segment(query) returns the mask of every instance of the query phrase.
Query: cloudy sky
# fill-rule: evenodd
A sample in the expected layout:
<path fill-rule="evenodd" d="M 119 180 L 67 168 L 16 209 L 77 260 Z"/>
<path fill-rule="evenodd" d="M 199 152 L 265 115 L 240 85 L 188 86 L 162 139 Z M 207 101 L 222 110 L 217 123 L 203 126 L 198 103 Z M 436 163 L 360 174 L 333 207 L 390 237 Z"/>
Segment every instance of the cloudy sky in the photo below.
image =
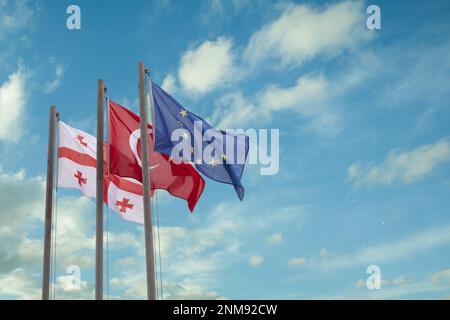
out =
<path fill-rule="evenodd" d="M 368 1 L 279 1 L 238 0 L 186 1 L 163 0 L 143 1 L 74 1 L 81 7 L 81 30 L 66 29 L 66 9 L 73 1 L 0 0 L 0 299 L 40 299 L 46 156 L 49 105 L 56 104 L 64 121 L 94 135 L 96 123 L 96 80 L 103 77 L 111 98 L 137 112 L 137 62 L 142 60 L 151 68 L 152 78 L 192 111 L 220 128 L 263 128 L 280 130 L 280 171 L 274 176 L 261 176 L 259 165 L 247 166 L 242 180 L 247 192 L 241 204 L 232 187 L 209 180 L 194 215 L 190 214 L 184 201 L 158 193 L 164 298 L 306 299 L 350 298 L 397 299 L 450 297 L 450 83 L 450 4 L 446 1 L 376 1 L 382 13 L 381 30 L 368 30 L 366 25 Z M 56 268 L 52 298 L 93 299 L 94 293 L 95 203 L 73 190 L 57 191 Z M 107 292 L 110 298 L 133 299 L 146 298 L 143 227 L 124 221 L 110 210 L 108 219 Z M 379 291 L 366 288 L 368 266 L 379 265 L 383 282 Z M 67 268 L 73 265 L 81 267 L 81 288 L 74 287 Z"/>

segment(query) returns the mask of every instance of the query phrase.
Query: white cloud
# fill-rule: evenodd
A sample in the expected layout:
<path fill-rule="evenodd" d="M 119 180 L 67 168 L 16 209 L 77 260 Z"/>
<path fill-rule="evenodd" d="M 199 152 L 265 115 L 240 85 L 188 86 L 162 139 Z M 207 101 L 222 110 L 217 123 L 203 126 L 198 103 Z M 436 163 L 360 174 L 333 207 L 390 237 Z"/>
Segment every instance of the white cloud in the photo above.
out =
<path fill-rule="evenodd" d="M 258 96 L 261 106 L 265 112 L 276 111 L 293 108 L 295 110 L 296 106 L 298 111 L 307 114 L 313 112 L 313 110 L 306 110 L 307 105 L 312 103 L 318 100 L 326 94 L 328 85 L 326 79 L 322 76 L 317 76 L 307 75 L 299 78 L 294 86 L 286 88 L 283 88 L 277 85 L 271 85 L 265 90 L 259 93 Z M 299 107 L 303 105 L 303 109 Z"/>
<path fill-rule="evenodd" d="M 290 65 L 297 66 L 316 55 L 335 56 L 344 50 L 353 48 L 369 37 L 369 33 L 365 27 L 365 18 L 362 1 L 345 1 L 330 5 L 322 10 L 305 5 L 296 5 L 290 4 L 286 5 L 280 17 L 275 21 L 264 26 L 251 37 L 244 53 L 246 60 L 252 65 L 256 65 L 269 58 L 274 58 L 280 61 L 282 65 Z"/>
<path fill-rule="evenodd" d="M 114 250 L 114 249 L 131 248 L 137 248 L 141 247 L 142 239 L 138 239 L 138 238 L 135 232 L 123 231 L 119 233 L 105 232 L 104 236 L 104 240 L 106 243 L 106 239 L 108 239 L 109 243 L 109 247 Z M 107 233 L 108 233 L 108 238 L 107 238 Z"/>
<path fill-rule="evenodd" d="M 176 77 L 171 73 L 169 73 L 164 79 L 162 84 L 161 87 L 170 94 L 172 95 L 176 94 L 177 90 Z"/>
<path fill-rule="evenodd" d="M 84 249 L 93 250 L 95 247 L 95 238 L 93 232 L 95 219 L 93 218 L 94 206 L 92 201 L 85 197 L 64 197 L 59 200 L 57 205 L 58 207 L 57 221 L 54 222 L 57 226 L 57 250 L 58 254 L 57 261 L 64 268 L 70 265 L 81 263 L 77 261 L 79 257 L 74 254 Z M 87 261 L 88 265 L 81 266 L 90 266 L 93 261 L 93 254 Z"/>
<path fill-rule="evenodd" d="M 343 295 L 328 297 L 315 297 L 322 299 L 385 299 L 415 299 L 419 293 L 430 293 L 442 291 L 447 291 L 450 287 L 449 274 L 448 270 L 441 270 L 426 276 L 421 281 L 415 281 L 411 276 L 405 275 L 401 275 L 391 280 L 382 279 L 381 290 L 368 290 L 366 284 L 366 280 L 361 279 L 356 282 L 357 292 L 349 292 Z"/>
<path fill-rule="evenodd" d="M 331 252 L 326 248 L 321 248 L 320 252 L 319 250 L 319 255 L 322 257 L 327 257 L 331 255 Z"/>
<path fill-rule="evenodd" d="M 135 265 L 138 261 L 137 257 L 133 257 L 132 256 L 123 258 L 120 259 L 115 261 L 114 263 L 119 266 L 123 266 L 126 267 Z M 111 279 L 111 281 L 113 280 L 115 279 Z M 110 282 L 113 284 L 115 283 Z"/>
<path fill-rule="evenodd" d="M 248 7 L 260 9 L 261 5 L 265 5 L 267 2 L 263 0 L 262 1 L 256 0 L 233 0 L 232 2 L 235 9 L 237 11 L 241 10 Z"/>
<path fill-rule="evenodd" d="M 21 125 L 21 119 L 23 115 L 26 103 L 25 84 L 26 75 L 22 67 L 19 67 L 19 70 L 9 76 L 8 80 L 4 83 L 0 85 L 0 114 L 2 115 L 0 118 L 0 141 L 2 140 L 6 142 L 18 142 L 23 134 L 23 129 Z"/>
<path fill-rule="evenodd" d="M 7 273 L 17 268 L 22 268 L 26 266 L 36 266 L 41 264 L 42 260 L 42 241 L 38 240 L 30 239 L 22 235 L 13 234 L 3 235 L 0 235 L 1 244 L 0 251 L 1 256 L 0 261 L 0 274 Z"/>
<path fill-rule="evenodd" d="M 383 289 L 387 286 L 400 286 L 414 282 L 413 281 L 413 280 L 410 276 L 404 275 L 400 275 L 391 280 L 382 278 L 381 281 L 381 286 Z M 355 286 L 359 289 L 367 288 L 367 280 L 365 279 L 360 279 L 356 282 Z"/>
<path fill-rule="evenodd" d="M 183 54 L 178 71 L 178 78 L 183 89 L 190 93 L 197 94 L 203 94 L 211 91 L 217 87 L 224 85 L 233 77 L 234 59 L 232 51 L 232 39 L 221 37 L 214 41 L 205 41 L 195 49 L 189 50 Z"/>
<path fill-rule="evenodd" d="M 216 100 L 216 107 L 212 115 L 211 120 L 212 124 L 217 126 L 219 128 L 239 128 L 240 125 L 246 124 L 252 121 L 259 116 L 256 113 L 256 106 L 245 98 L 240 92 L 233 92 L 226 95 Z"/>
<path fill-rule="evenodd" d="M 295 86 L 286 88 L 283 88 L 276 85 L 269 86 L 268 88 L 258 94 L 258 104 L 268 118 L 272 113 L 287 110 L 291 110 L 303 118 L 309 120 L 309 124 L 307 126 L 311 131 L 325 133 L 335 133 L 338 129 L 338 117 L 334 111 L 326 105 L 321 103 L 328 97 L 328 84 L 326 80 L 323 76 L 317 76 L 307 75 L 299 78 Z"/>
<path fill-rule="evenodd" d="M 419 47 L 414 50 L 404 50 L 404 43 L 399 43 L 385 50 L 380 52 L 380 59 L 383 60 L 383 69 L 389 68 L 390 72 L 394 77 L 392 79 L 388 78 L 389 82 L 380 95 L 379 106 L 383 108 L 410 108 L 415 104 L 419 104 L 422 112 L 423 108 L 435 112 L 439 110 L 445 111 L 448 110 L 448 96 L 450 92 L 450 87 L 446 84 L 445 80 L 450 71 L 450 57 L 448 54 L 450 47 L 449 42 L 444 40 L 437 43 L 436 45 Z M 439 64 L 435 63 L 439 59 Z"/>
<path fill-rule="evenodd" d="M 319 73 L 312 72 L 301 75 L 291 84 L 280 84 L 272 83 L 246 98 L 240 91 L 228 93 L 215 101 L 215 109 L 210 120 L 220 128 L 237 128 L 249 125 L 259 125 L 271 121 L 281 114 L 287 114 L 291 117 L 295 117 L 296 123 L 302 131 L 318 134 L 327 137 L 332 137 L 341 132 L 347 116 L 348 104 L 345 100 L 349 93 L 359 88 L 377 73 L 380 66 L 378 58 L 371 53 L 358 51 L 352 54 L 350 60 L 345 62 L 341 72 L 327 75 L 323 72 Z"/>
<path fill-rule="evenodd" d="M 386 159 L 379 165 L 370 166 L 366 169 L 359 163 L 355 163 L 350 166 L 347 171 L 348 178 L 355 186 L 368 185 L 389 185 L 398 181 L 406 183 L 411 183 L 427 176 L 439 165 L 450 160 L 450 142 L 448 138 L 444 138 L 432 144 L 424 145 L 418 147 L 410 151 L 401 152 L 397 150 L 390 151 Z"/>
<path fill-rule="evenodd" d="M 227 265 L 232 264 L 241 259 L 238 253 L 242 240 L 241 230 L 246 223 L 239 214 L 239 206 L 235 205 L 235 210 L 229 210 L 234 206 L 227 204 L 220 204 L 214 208 L 213 213 L 203 218 L 201 224 L 190 228 L 175 226 L 161 226 L 159 230 L 154 228 L 155 233 L 160 232 L 162 262 L 164 278 L 165 296 L 170 296 L 170 299 L 203 297 L 209 299 L 222 297 L 218 294 L 212 294 L 208 287 L 222 281 L 221 276 L 222 271 Z M 146 296 L 145 272 L 141 267 L 145 267 L 144 252 L 144 244 L 140 241 L 139 256 L 130 256 L 138 259 L 136 263 L 124 270 L 114 285 L 123 287 L 124 296 L 131 298 L 142 298 Z M 128 262 L 127 256 L 120 261 Z M 172 284 L 170 289 L 166 288 L 168 283 Z M 195 224 L 200 223 L 193 216 Z"/>
<path fill-rule="evenodd" d="M 281 233 L 274 233 L 272 234 L 266 238 L 266 240 L 269 244 L 273 245 L 280 244 L 283 240 L 283 234 Z"/>
<path fill-rule="evenodd" d="M 30 274 L 20 268 L 11 271 L 0 275 L 0 296 L 5 297 L 9 299 L 22 299 L 24 300 L 39 299 L 41 294 L 40 287 L 39 277 Z"/>
<path fill-rule="evenodd" d="M 288 262 L 289 265 L 294 267 L 298 267 L 302 266 L 306 263 L 306 259 L 302 257 L 293 257 L 295 258 L 291 258 Z"/>
<path fill-rule="evenodd" d="M 27 232 L 34 231 L 39 227 L 42 216 L 44 193 L 44 183 L 42 178 L 27 178 L 23 170 L 13 173 L 5 173 L 0 170 L 0 202 L 4 204 L 0 213 L 0 282 L 17 279 L 18 283 L 16 287 L 11 287 L 11 291 L 4 289 L 3 294 L 8 295 L 10 294 L 15 295 L 13 291 L 19 290 L 22 287 L 21 282 L 25 278 L 30 278 L 21 271 L 14 272 L 17 269 L 22 269 L 26 266 L 36 266 L 42 264 L 42 241 L 38 238 L 27 237 Z M 30 288 L 17 296 L 24 298 L 31 298 L 30 293 L 34 289 L 31 287 L 34 282 L 30 280 Z"/>
<path fill-rule="evenodd" d="M 305 5 L 284 4 L 275 6 L 285 8 L 277 20 L 263 27 L 251 37 L 245 50 L 233 50 L 231 38 L 220 37 L 215 41 L 206 41 L 196 48 L 188 51 L 182 57 L 178 71 L 178 79 L 172 73 L 166 77 L 163 84 L 166 89 L 176 91 L 178 81 L 183 92 L 193 94 L 203 94 L 228 83 L 231 78 L 235 81 L 240 81 L 248 75 L 249 66 L 261 65 L 268 58 L 275 58 L 283 65 L 297 65 L 308 59 L 318 55 L 333 56 L 344 50 L 355 48 L 352 52 L 357 54 L 352 61 L 352 66 L 359 65 L 342 76 L 333 78 L 332 84 L 321 74 L 307 74 L 299 77 L 294 85 L 288 86 L 273 84 L 261 90 L 251 98 L 245 98 L 240 91 L 231 92 L 216 100 L 216 107 L 211 117 L 213 123 L 222 128 L 236 128 L 255 121 L 259 123 L 269 121 L 275 113 L 286 111 L 295 113 L 301 120 L 298 125 L 306 131 L 334 137 L 341 129 L 343 114 L 338 108 L 337 97 L 347 90 L 362 83 L 362 78 L 367 77 L 375 62 L 365 60 L 366 55 L 357 50 L 360 43 L 371 37 L 365 26 L 363 1 L 346 1 L 320 9 Z"/>
<path fill-rule="evenodd" d="M 303 211 L 297 207 L 283 208 L 276 216 L 270 211 L 256 211 L 251 200 L 247 199 L 246 204 L 228 203 L 222 203 L 209 210 L 207 214 L 200 211 L 197 216 L 192 216 L 190 227 L 182 226 L 161 226 L 160 232 L 164 288 L 164 295 L 171 299 L 195 299 L 203 297 L 205 299 L 223 299 L 222 295 L 210 289 L 216 287 L 221 283 L 230 279 L 223 279 L 223 271 L 231 266 L 246 261 L 251 253 L 247 247 L 248 241 L 261 236 L 263 241 L 268 231 L 288 225 L 298 224 L 302 222 Z M 146 296 L 145 275 L 143 268 L 145 266 L 143 244 L 142 242 L 138 258 L 135 264 L 124 269 L 123 274 L 115 276 L 114 285 L 118 288 L 123 288 L 124 296 L 131 298 L 142 298 Z M 253 220 L 253 228 L 248 230 L 248 218 Z M 158 228 L 154 228 L 154 232 L 158 233 Z"/>
<path fill-rule="evenodd" d="M 258 213 L 254 219 L 254 229 L 250 234 L 247 229 L 248 216 L 241 214 L 245 211 L 254 212 L 248 206 L 253 203 L 249 200 L 246 205 L 225 203 L 217 206 L 199 221 L 194 215 L 191 221 L 191 228 L 172 226 L 161 227 L 161 246 L 162 250 L 165 296 L 174 299 L 224 299 L 221 294 L 211 289 L 223 280 L 223 269 L 230 265 L 246 260 L 249 254 L 244 247 L 248 237 L 253 239 L 257 234 L 266 235 L 270 228 L 279 228 L 294 221 L 298 222 L 302 212 L 295 208 L 280 211 L 279 215 L 273 215 L 270 211 Z M 0 199 L 6 207 L 0 213 L 0 279 L 0 285 L 15 281 L 18 285 L 0 289 L 0 297 L 25 298 L 40 298 L 42 255 L 42 221 L 44 214 L 45 183 L 42 177 L 27 177 L 24 171 L 10 173 L 0 172 Z M 92 200 L 82 197 L 63 196 L 58 199 L 57 230 L 56 238 L 57 252 L 57 275 L 55 287 L 57 299 L 93 299 L 92 284 L 88 280 L 93 271 L 95 251 L 95 206 Z M 145 272 L 143 230 L 138 225 L 135 232 L 126 231 L 108 234 L 109 250 L 123 250 L 124 254 L 111 264 L 111 285 L 117 286 L 117 290 L 126 298 L 145 298 Z M 72 287 L 65 269 L 71 264 L 81 267 L 83 284 L 80 290 Z M 127 266 L 114 270 L 114 265 Z M 16 271 L 21 268 L 23 272 Z"/>
<path fill-rule="evenodd" d="M 164 288 L 165 290 L 165 298 L 169 299 L 178 300 L 185 300 L 189 299 L 196 300 L 223 300 L 228 299 L 215 291 L 205 289 L 205 288 L 194 283 L 185 283 L 181 284 L 171 283 L 167 283 Z"/>
<path fill-rule="evenodd" d="M 223 268 L 226 263 L 231 263 L 237 258 L 236 254 L 241 244 L 239 234 L 244 225 L 244 221 L 238 217 L 237 213 L 228 212 L 224 205 L 219 205 L 214 209 L 214 213 L 208 217 L 207 224 L 202 227 L 191 229 L 174 226 L 166 227 L 161 227 L 161 247 L 163 262 L 165 266 L 165 271 L 171 274 L 174 279 L 197 278 L 200 282 L 209 277 L 216 277 Z M 176 263 L 174 262 L 183 259 L 183 264 Z"/>
<path fill-rule="evenodd" d="M 27 299 L 36 299 L 40 298 L 42 263 L 44 202 L 45 196 L 45 180 L 41 177 L 27 177 L 24 170 L 10 173 L 3 172 L 0 166 L 0 200 L 3 205 L 0 215 L 0 297 Z M 93 201 L 84 197 L 77 197 L 63 196 L 58 199 L 57 217 L 55 209 L 54 221 L 57 225 L 56 240 L 56 274 L 64 274 L 56 278 L 55 290 L 57 298 L 84 299 L 93 298 L 92 288 L 86 282 L 89 272 L 92 272 L 94 264 L 95 232 L 95 207 Z M 109 233 L 110 242 L 109 251 L 132 248 L 141 247 L 143 241 L 138 241 L 135 235 L 126 231 L 118 233 Z M 66 274 L 66 268 L 71 265 L 78 265 L 82 271 L 82 285 L 80 290 L 72 290 L 70 286 L 70 277 Z"/>
<path fill-rule="evenodd" d="M 211 0 L 208 7 L 208 11 L 212 12 L 210 13 L 213 14 L 218 15 L 223 14 L 224 10 L 224 8 L 221 0 Z"/>
<path fill-rule="evenodd" d="M 57 66 L 56 64 L 55 70 L 54 79 L 46 84 L 44 90 L 47 94 L 54 92 L 59 86 L 62 80 L 64 74 L 64 70 L 62 66 L 58 64 Z"/>
<path fill-rule="evenodd" d="M 216 107 L 210 119 L 218 128 L 237 128 L 258 120 L 258 125 L 273 118 L 274 114 L 281 112 L 293 112 L 300 118 L 299 125 L 304 131 L 329 136 L 333 136 L 340 132 L 345 115 L 336 99 L 350 89 L 361 84 L 371 71 L 376 63 L 366 57 L 371 56 L 358 50 L 360 44 L 372 37 L 365 26 L 365 14 L 362 1 L 346 1 L 321 8 L 315 8 L 308 5 L 281 4 L 274 7 L 283 9 L 279 17 L 274 21 L 264 26 L 252 35 L 245 50 L 233 49 L 231 39 L 222 37 L 214 41 L 206 41 L 196 48 L 185 53 L 181 60 L 177 78 L 171 73 L 164 80 L 164 87 L 175 92 L 178 80 L 183 91 L 192 94 L 204 94 L 224 84 L 233 76 L 233 81 L 240 81 L 248 75 L 249 66 L 274 65 L 298 65 L 311 58 L 319 55 L 327 57 L 334 56 L 344 50 L 351 50 L 354 55 L 350 69 L 328 80 L 323 74 L 307 74 L 299 77 L 292 86 L 273 84 L 261 90 L 248 99 L 239 91 L 228 93 L 216 100 Z M 275 63 L 267 63 L 267 58 L 275 58 Z"/>
<path fill-rule="evenodd" d="M 382 284 L 395 285 L 403 285 L 409 283 L 411 283 L 413 280 L 410 276 L 406 275 L 401 275 L 391 280 L 382 280 Z"/>
<path fill-rule="evenodd" d="M 238 17 L 236 15 L 245 10 L 245 11 L 260 14 L 258 15 L 263 15 L 264 12 L 272 9 L 272 5 L 270 2 L 263 0 L 210 0 L 201 5 L 201 10 L 200 17 L 202 22 L 209 25 L 223 25 L 229 22 Z"/>
<path fill-rule="evenodd" d="M 183 281 L 179 283 L 165 280 L 163 284 L 163 295 L 164 299 L 177 300 L 222 300 L 226 298 L 214 291 L 210 290 L 199 284 L 191 281 Z M 145 275 L 143 272 L 138 274 L 128 274 L 121 278 L 115 278 L 111 279 L 110 284 L 116 287 L 120 287 L 121 286 L 126 288 L 123 293 L 123 297 L 133 299 L 146 297 L 147 293 Z M 158 294 L 159 296 L 159 289 Z"/>
<path fill-rule="evenodd" d="M 285 109 L 289 109 L 297 106 L 302 103 L 306 105 L 318 99 L 326 93 L 327 83 L 323 76 L 313 76 L 309 75 L 298 78 L 297 82 L 293 87 L 283 88 L 277 85 L 272 85 L 258 94 L 258 99 L 265 112 L 272 111 L 277 111 Z"/>
<path fill-rule="evenodd" d="M 448 290 L 449 286 L 437 286 L 426 279 L 418 282 L 407 283 L 403 285 L 396 286 L 392 286 L 385 288 L 381 290 L 367 290 L 367 292 L 360 294 L 355 297 L 349 297 L 352 299 L 377 299 L 384 300 L 395 299 L 399 299 L 407 297 L 412 297 L 413 300 L 416 294 L 422 293 L 433 292 L 438 292 L 444 290 Z"/>
<path fill-rule="evenodd" d="M 20 228 L 30 227 L 35 219 L 42 219 L 43 216 L 41 216 L 43 207 L 42 199 L 44 198 L 45 184 L 44 180 L 41 176 L 31 178 L 26 176 L 25 170 L 10 173 L 4 172 L 0 169 L 0 201 L 2 204 L 2 209 L 0 212 L 0 235 L 12 233 Z"/>
<path fill-rule="evenodd" d="M 256 267 L 262 264 L 264 257 L 257 255 L 254 255 L 250 256 L 248 261 L 251 267 Z"/>
<path fill-rule="evenodd" d="M 429 276 L 429 281 L 434 284 L 436 285 L 443 286 L 449 286 L 450 284 L 450 269 L 445 269 L 447 270 L 442 270 L 434 273 Z"/>
<path fill-rule="evenodd" d="M 0 41 L 9 35 L 16 33 L 22 30 L 30 25 L 35 14 L 35 10 L 28 5 L 28 1 L 24 0 L 0 0 Z"/>
<path fill-rule="evenodd" d="M 235 128 L 238 126 L 247 124 L 253 121 L 263 122 L 271 119 L 275 113 L 282 112 L 292 112 L 297 116 L 306 121 L 304 129 L 308 131 L 326 135 L 332 135 L 336 133 L 340 130 L 340 120 L 336 111 L 329 107 L 327 101 L 330 101 L 332 95 L 327 80 L 321 75 L 306 75 L 298 78 L 295 85 L 290 87 L 281 87 L 278 85 L 271 85 L 257 93 L 251 101 L 247 100 L 240 92 L 229 93 L 216 101 L 217 107 L 212 116 L 212 121 L 222 128 Z"/>
<path fill-rule="evenodd" d="M 65 276 L 61 276 L 57 277 L 57 287 L 64 292 L 74 292 L 82 290 L 83 288 L 87 288 L 87 282 L 85 281 L 79 281 L 72 275 L 63 275 Z"/>
<path fill-rule="evenodd" d="M 357 177 L 361 175 L 362 168 L 360 163 L 354 163 L 348 167 L 347 171 L 347 175 L 350 180 L 353 180 L 359 178 Z"/>
<path fill-rule="evenodd" d="M 94 266 L 95 252 L 95 204 L 92 200 L 85 197 L 70 197 L 66 196 L 61 198 L 58 202 L 57 228 L 57 238 L 56 243 L 57 257 L 56 261 L 59 267 L 64 270 L 70 265 L 77 265 L 83 268 L 90 268 Z M 104 243 L 106 247 L 106 239 L 108 239 L 108 246 L 110 251 L 118 250 L 126 248 L 135 250 L 141 246 L 142 241 L 136 237 L 134 233 L 126 231 L 114 232 L 104 233 Z"/>
<path fill-rule="evenodd" d="M 450 243 L 450 225 L 420 232 L 399 240 L 384 244 L 371 246 L 357 250 L 351 253 L 339 255 L 335 254 L 327 259 L 312 259 L 311 263 L 308 263 L 308 267 L 317 270 L 334 270 L 362 266 L 366 266 L 374 264 L 380 265 L 408 258 L 424 251 L 448 244 Z"/>
<path fill-rule="evenodd" d="M 45 190 L 45 183 L 43 177 L 27 177 L 24 169 L 17 172 L 8 173 L 0 171 L 0 200 L 4 206 L 0 213 L 0 286 L 4 289 L 0 290 L 0 296 L 9 296 L 24 299 L 35 299 L 40 297 L 40 278 L 42 270 L 43 226 Z M 93 247 L 92 239 L 85 232 L 90 231 L 84 227 L 89 225 L 89 205 L 90 201 L 84 198 L 62 197 L 59 202 L 57 245 L 57 263 L 64 272 L 67 265 L 92 266 L 93 261 L 84 250 Z"/>
<path fill-rule="evenodd" d="M 89 300 L 94 298 L 95 294 L 94 290 L 93 285 L 89 285 L 89 283 L 80 279 L 80 281 L 71 275 L 64 275 L 56 277 L 56 284 L 52 284 L 51 289 L 51 293 L 50 297 L 53 299 L 64 300 Z M 81 277 L 83 278 L 83 273 L 81 273 Z"/>

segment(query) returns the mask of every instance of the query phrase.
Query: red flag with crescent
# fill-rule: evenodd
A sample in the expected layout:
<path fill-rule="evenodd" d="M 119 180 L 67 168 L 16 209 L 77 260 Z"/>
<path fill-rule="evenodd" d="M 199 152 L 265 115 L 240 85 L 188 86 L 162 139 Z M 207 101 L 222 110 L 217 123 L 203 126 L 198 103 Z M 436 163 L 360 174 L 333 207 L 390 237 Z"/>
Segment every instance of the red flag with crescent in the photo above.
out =
<path fill-rule="evenodd" d="M 108 105 L 109 119 L 109 153 L 110 157 L 109 166 L 109 172 L 117 176 L 135 179 L 142 183 L 142 170 L 140 128 L 140 117 L 124 107 L 110 100 Z M 149 139 L 149 154 L 151 185 L 151 190 L 158 189 L 164 189 L 174 196 L 184 199 L 188 202 L 188 207 L 192 213 L 204 189 L 205 184 L 204 180 L 191 164 L 187 163 L 174 162 L 166 155 L 153 151 L 154 146 L 152 128 L 151 124 L 148 124 Z"/>

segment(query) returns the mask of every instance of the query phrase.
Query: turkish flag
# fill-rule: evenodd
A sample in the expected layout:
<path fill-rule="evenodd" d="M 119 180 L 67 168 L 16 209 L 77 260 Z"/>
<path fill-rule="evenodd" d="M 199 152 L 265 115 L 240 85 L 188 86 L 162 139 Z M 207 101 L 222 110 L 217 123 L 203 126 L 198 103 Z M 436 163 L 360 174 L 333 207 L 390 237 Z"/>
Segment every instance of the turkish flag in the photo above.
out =
<path fill-rule="evenodd" d="M 132 178 L 142 182 L 142 171 L 140 129 L 140 118 L 134 113 L 114 102 L 110 100 L 108 108 L 109 116 L 109 154 L 110 158 L 109 165 L 109 172 L 118 176 Z M 188 202 L 188 206 L 191 212 L 192 212 L 203 191 L 205 184 L 204 180 L 191 164 L 187 163 L 175 163 L 169 159 L 169 156 L 153 151 L 153 133 L 152 126 L 148 123 L 149 141 L 149 154 L 150 170 L 151 190 L 158 189 L 164 189 L 174 196 L 184 199 Z"/>

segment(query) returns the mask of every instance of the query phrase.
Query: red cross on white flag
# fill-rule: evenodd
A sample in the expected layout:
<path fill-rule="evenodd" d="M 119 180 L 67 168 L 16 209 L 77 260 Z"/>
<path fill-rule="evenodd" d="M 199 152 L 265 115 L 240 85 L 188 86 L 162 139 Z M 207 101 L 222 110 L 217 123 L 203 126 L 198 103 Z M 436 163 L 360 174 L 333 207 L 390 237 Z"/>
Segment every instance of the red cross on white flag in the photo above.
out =
<path fill-rule="evenodd" d="M 80 130 L 71 127 L 59 120 L 58 157 L 58 163 L 57 186 L 78 189 L 87 197 L 96 197 L 96 155 L 95 150 L 91 150 L 86 146 L 91 145 L 96 146 L 96 138 Z M 76 138 L 75 140 L 74 137 L 81 137 L 82 139 Z M 86 145 L 85 147 L 82 143 Z"/>
<path fill-rule="evenodd" d="M 90 197 L 96 197 L 96 168 L 92 166 L 83 165 L 74 161 L 77 157 L 72 157 L 72 159 L 65 157 L 58 157 L 58 168 L 57 185 L 60 187 L 79 189 L 85 196 Z M 70 156 L 70 153 L 62 153 L 63 155 Z"/>
<path fill-rule="evenodd" d="M 88 155 L 94 159 L 96 159 L 96 137 L 93 136 L 81 130 L 72 127 L 61 121 L 59 121 L 59 132 L 58 130 L 59 138 L 59 143 L 58 147 L 63 148 L 70 149 L 77 152 Z"/>
<path fill-rule="evenodd" d="M 134 205 L 130 203 L 129 204 L 130 199 L 124 198 L 120 201 L 118 200 L 116 201 L 116 205 L 119 209 L 119 212 L 122 213 L 126 213 L 127 211 L 127 209 L 133 209 Z"/>
<path fill-rule="evenodd" d="M 83 177 L 83 176 L 82 172 L 77 170 L 75 174 L 74 173 L 74 177 L 78 180 L 78 183 L 81 187 L 82 185 L 87 183 L 87 179 Z"/>
<path fill-rule="evenodd" d="M 89 145 L 84 141 L 84 137 L 82 135 L 78 134 L 76 137 L 76 138 L 82 146 L 86 147 Z"/>
<path fill-rule="evenodd" d="M 142 186 L 139 182 L 128 180 L 115 176 L 111 176 L 111 180 L 108 187 L 107 196 L 107 200 L 111 208 L 122 216 L 123 219 L 137 223 L 144 224 L 143 205 Z"/>

